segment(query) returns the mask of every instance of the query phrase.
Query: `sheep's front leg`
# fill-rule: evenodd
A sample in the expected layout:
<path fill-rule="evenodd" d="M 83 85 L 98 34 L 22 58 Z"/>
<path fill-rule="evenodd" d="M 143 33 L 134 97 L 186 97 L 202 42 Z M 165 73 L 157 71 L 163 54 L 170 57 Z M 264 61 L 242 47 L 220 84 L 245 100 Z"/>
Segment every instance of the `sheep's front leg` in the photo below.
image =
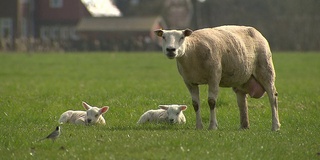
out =
<path fill-rule="evenodd" d="M 190 93 L 192 98 L 192 102 L 196 115 L 196 129 L 203 129 L 202 119 L 201 117 L 200 106 L 199 89 L 198 85 L 187 84 L 186 82 L 186 85 Z"/>
<path fill-rule="evenodd" d="M 216 130 L 218 126 L 217 120 L 216 117 L 216 104 L 217 98 L 219 87 L 220 86 L 214 85 L 209 85 L 208 98 L 208 102 L 210 109 L 210 121 L 209 128 L 207 129 L 212 130 Z"/>

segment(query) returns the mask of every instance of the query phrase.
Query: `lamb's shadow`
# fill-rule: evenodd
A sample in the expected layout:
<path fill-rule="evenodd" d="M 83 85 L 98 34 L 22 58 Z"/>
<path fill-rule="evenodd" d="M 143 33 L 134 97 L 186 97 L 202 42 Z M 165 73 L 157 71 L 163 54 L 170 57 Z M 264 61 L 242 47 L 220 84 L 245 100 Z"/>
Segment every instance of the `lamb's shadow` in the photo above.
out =
<path fill-rule="evenodd" d="M 165 124 L 159 123 L 161 124 L 148 124 L 138 125 L 138 124 L 130 126 L 116 126 L 108 127 L 108 130 L 113 131 L 125 131 L 134 130 L 147 131 L 164 130 L 194 130 L 194 127 L 186 126 L 188 125 L 171 124 Z"/>

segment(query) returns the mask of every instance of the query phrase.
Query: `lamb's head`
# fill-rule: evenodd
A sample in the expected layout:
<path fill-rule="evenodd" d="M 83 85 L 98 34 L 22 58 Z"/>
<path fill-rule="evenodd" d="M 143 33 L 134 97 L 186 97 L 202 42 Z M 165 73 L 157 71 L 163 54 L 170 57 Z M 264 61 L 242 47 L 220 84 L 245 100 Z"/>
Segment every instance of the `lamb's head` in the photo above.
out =
<path fill-rule="evenodd" d="M 180 123 L 181 121 L 181 114 L 183 114 L 182 112 L 186 110 L 187 108 L 187 106 L 185 105 L 159 105 L 159 108 L 163 109 L 167 111 L 169 123 Z"/>
<path fill-rule="evenodd" d="M 184 50 L 185 50 L 182 44 L 184 43 L 186 37 L 191 35 L 193 31 L 189 29 L 181 30 L 163 30 L 159 29 L 154 31 L 157 36 L 162 37 L 162 45 L 163 51 L 169 59 L 173 59 L 173 58 L 182 56 L 184 54 Z"/>
<path fill-rule="evenodd" d="M 97 123 L 97 122 L 102 114 L 106 113 L 108 111 L 109 107 L 107 106 L 101 107 L 103 108 L 93 107 L 89 105 L 85 102 L 82 102 L 83 106 L 87 111 L 86 110 L 87 114 L 85 119 L 85 123 L 88 124 L 93 124 Z"/>

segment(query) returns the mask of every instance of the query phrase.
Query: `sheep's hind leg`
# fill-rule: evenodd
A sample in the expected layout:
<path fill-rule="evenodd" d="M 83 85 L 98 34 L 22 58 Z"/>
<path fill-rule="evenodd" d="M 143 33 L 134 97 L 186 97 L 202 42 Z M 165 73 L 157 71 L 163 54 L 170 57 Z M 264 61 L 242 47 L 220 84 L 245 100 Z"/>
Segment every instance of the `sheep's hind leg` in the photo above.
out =
<path fill-rule="evenodd" d="M 198 85 L 186 84 L 187 88 L 188 88 L 192 98 L 192 102 L 196 115 L 196 129 L 203 129 L 202 119 L 201 117 L 200 106 L 199 89 Z"/>
<path fill-rule="evenodd" d="M 240 113 L 240 128 L 243 129 L 249 129 L 249 122 L 248 111 L 247 100 L 246 93 L 243 92 L 235 88 L 233 88 L 233 89 L 237 96 L 237 101 Z"/>
<path fill-rule="evenodd" d="M 276 89 L 273 85 L 271 92 L 269 89 L 267 89 L 267 93 L 269 98 L 270 106 L 271 104 L 272 116 L 272 131 L 276 131 L 280 130 L 280 127 L 281 125 L 279 121 L 278 108 L 278 92 L 277 94 Z"/>
<path fill-rule="evenodd" d="M 281 126 L 279 119 L 278 110 L 278 94 L 276 90 L 276 88 L 274 84 L 274 81 L 265 81 L 267 82 L 262 82 L 262 84 L 266 91 L 268 95 L 269 101 L 271 107 L 272 115 L 272 131 L 276 131 L 280 130 L 280 126 Z"/>
<path fill-rule="evenodd" d="M 267 75 L 269 74 L 260 74 L 260 76 L 256 76 L 260 78 L 260 82 L 262 86 L 265 90 L 267 93 L 269 99 L 270 107 L 271 105 L 272 117 L 272 130 L 275 131 L 280 130 L 280 127 L 281 125 L 279 121 L 278 108 L 278 94 L 275 87 L 274 83 L 274 79 L 270 76 L 268 77 Z M 264 73 L 270 73 L 271 71 L 267 72 Z"/>
<path fill-rule="evenodd" d="M 281 125 L 279 121 L 278 108 L 278 94 L 276 90 L 275 83 L 275 73 L 271 56 L 267 57 L 262 57 L 263 61 L 259 61 L 260 66 L 256 68 L 256 76 L 257 80 L 263 87 L 266 91 L 268 95 L 272 113 L 272 130 L 275 131 L 280 130 L 280 127 Z"/>

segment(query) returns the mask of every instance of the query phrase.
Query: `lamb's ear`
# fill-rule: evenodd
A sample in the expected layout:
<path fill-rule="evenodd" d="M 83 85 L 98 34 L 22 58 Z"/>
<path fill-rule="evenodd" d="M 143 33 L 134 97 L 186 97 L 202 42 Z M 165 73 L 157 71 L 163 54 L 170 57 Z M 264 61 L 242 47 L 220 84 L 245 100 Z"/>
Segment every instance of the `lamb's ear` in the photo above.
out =
<path fill-rule="evenodd" d="M 180 105 L 179 108 L 181 111 L 185 111 L 187 108 L 187 106 L 185 105 Z"/>
<path fill-rule="evenodd" d="M 186 37 L 191 35 L 193 31 L 190 29 L 185 29 L 183 32 L 184 36 Z"/>
<path fill-rule="evenodd" d="M 87 110 L 91 108 L 92 107 L 85 102 L 82 102 L 83 107 Z"/>
<path fill-rule="evenodd" d="M 168 106 L 164 105 L 159 105 L 158 107 L 162 109 L 167 110 L 168 108 Z"/>
<path fill-rule="evenodd" d="M 109 106 L 105 106 L 103 107 L 99 110 L 100 115 L 101 114 L 103 114 L 109 110 Z"/>
<path fill-rule="evenodd" d="M 162 37 L 163 33 L 163 30 L 159 29 L 157 30 L 154 31 L 154 32 L 158 37 Z"/>

